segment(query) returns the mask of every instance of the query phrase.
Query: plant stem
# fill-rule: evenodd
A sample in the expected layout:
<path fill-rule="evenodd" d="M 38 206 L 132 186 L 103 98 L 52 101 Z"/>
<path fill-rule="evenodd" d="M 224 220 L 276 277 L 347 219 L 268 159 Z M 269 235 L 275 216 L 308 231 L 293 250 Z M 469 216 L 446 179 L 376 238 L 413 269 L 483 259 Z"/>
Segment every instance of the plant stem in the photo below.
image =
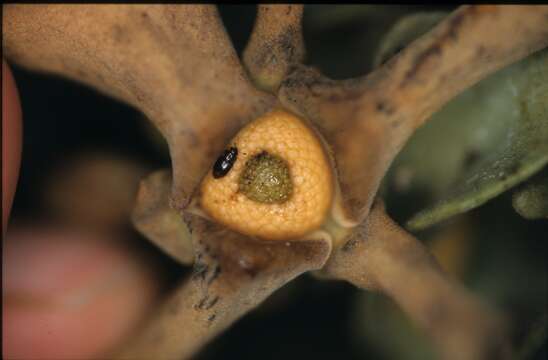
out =
<path fill-rule="evenodd" d="M 323 271 L 330 277 L 347 281 L 361 288 L 380 291 L 390 297 L 433 339 L 443 359 L 459 360 L 482 359 L 491 358 L 504 359 L 510 355 L 510 349 L 506 341 L 505 324 L 498 314 L 444 274 L 434 258 L 422 244 L 392 221 L 385 213 L 382 206 L 377 205 L 373 209 L 367 222 L 349 243 L 335 253 Z"/>

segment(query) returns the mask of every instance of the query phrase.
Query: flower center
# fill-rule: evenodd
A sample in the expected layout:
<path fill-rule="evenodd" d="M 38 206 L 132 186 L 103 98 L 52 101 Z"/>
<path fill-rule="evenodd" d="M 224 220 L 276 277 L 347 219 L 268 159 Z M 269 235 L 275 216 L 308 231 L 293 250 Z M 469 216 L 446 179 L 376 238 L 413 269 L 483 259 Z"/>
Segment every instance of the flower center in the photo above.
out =
<path fill-rule="evenodd" d="M 269 204 L 286 202 L 291 196 L 293 192 L 293 185 L 291 179 L 288 165 L 282 158 L 264 151 L 263 151 L 248 160 L 239 178 L 239 191 L 244 194 L 250 199 L 257 202 Z"/>

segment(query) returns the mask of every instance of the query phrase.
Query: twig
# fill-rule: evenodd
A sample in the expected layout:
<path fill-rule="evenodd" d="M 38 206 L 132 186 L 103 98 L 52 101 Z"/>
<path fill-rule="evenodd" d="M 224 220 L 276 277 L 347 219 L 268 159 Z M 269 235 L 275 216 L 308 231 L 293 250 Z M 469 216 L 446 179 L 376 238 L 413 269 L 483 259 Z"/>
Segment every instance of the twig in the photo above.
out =
<path fill-rule="evenodd" d="M 184 359 L 189 357 L 215 336 L 258 305 L 273 292 L 297 276 L 307 271 L 321 268 L 329 257 L 331 249 L 329 240 L 321 239 L 298 242 L 284 242 L 258 243 L 198 217 L 192 217 L 191 223 L 194 239 L 197 252 L 194 274 L 177 289 L 143 331 L 130 341 L 115 358 L 134 359 Z"/>
<path fill-rule="evenodd" d="M 258 87 L 275 93 L 283 78 L 288 74 L 290 67 L 303 61 L 305 54 L 304 41 L 302 31 L 302 25 L 303 5 L 259 5 L 257 17 L 252 34 L 243 55 L 243 60 L 252 78 Z"/>
<path fill-rule="evenodd" d="M 366 223 L 358 228 L 350 241 L 346 246 L 335 252 L 322 272 L 333 278 L 345 280 L 361 288 L 380 291 L 391 297 L 434 341 L 444 359 L 461 360 L 488 359 L 492 358 L 501 359 L 509 358 L 510 346 L 506 339 L 505 324 L 501 317 L 461 286 L 445 275 L 433 257 L 423 245 L 391 220 L 385 213 L 382 205 L 378 205 L 373 208 Z"/>
<path fill-rule="evenodd" d="M 153 243 L 176 260 L 183 264 L 188 265 L 194 263 L 194 251 L 190 232 L 178 212 L 170 207 L 170 198 L 172 183 L 170 170 L 159 170 L 149 175 L 141 181 L 132 215 L 132 221 L 136 229 L 138 230 Z"/>
<path fill-rule="evenodd" d="M 461 7 L 432 30 L 412 43 L 398 55 L 364 78 L 341 81 L 333 81 L 312 70 L 303 67 L 297 70 L 284 80 L 279 91 L 280 100 L 285 106 L 315 122 L 333 150 L 348 217 L 359 223 L 365 219 L 377 191 L 380 182 L 393 159 L 413 132 L 448 101 L 465 89 L 495 71 L 520 59 L 548 45 L 548 6 L 493 6 L 482 5 Z"/>

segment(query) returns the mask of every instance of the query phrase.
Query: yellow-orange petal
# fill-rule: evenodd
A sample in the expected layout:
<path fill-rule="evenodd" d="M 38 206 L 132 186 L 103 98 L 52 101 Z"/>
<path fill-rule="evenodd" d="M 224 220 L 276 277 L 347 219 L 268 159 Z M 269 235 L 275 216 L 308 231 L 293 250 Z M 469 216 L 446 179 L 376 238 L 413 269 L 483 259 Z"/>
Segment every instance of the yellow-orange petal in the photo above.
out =
<path fill-rule="evenodd" d="M 237 147 L 238 154 L 232 168 L 224 177 L 213 178 L 211 170 L 202 182 L 200 203 L 204 211 L 215 220 L 232 229 L 247 235 L 270 240 L 285 240 L 298 238 L 320 227 L 324 221 L 330 209 L 333 196 L 333 176 L 331 166 L 320 141 L 315 133 L 297 116 L 282 110 L 275 110 L 260 117 L 243 128 L 226 147 Z M 239 179 L 247 160 L 264 151 L 280 157 L 288 164 L 293 190 L 289 199 L 282 203 L 262 203 L 252 200 L 239 191 Z"/>

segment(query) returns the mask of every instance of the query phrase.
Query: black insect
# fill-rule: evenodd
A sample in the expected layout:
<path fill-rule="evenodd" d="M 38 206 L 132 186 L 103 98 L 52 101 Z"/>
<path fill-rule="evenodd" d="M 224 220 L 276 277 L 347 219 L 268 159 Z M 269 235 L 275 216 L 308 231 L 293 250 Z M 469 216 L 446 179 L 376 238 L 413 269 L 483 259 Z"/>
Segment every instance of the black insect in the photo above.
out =
<path fill-rule="evenodd" d="M 230 147 L 229 149 L 224 151 L 224 152 L 216 161 L 213 167 L 213 177 L 217 179 L 226 176 L 233 166 L 237 158 L 238 151 L 236 147 Z"/>

